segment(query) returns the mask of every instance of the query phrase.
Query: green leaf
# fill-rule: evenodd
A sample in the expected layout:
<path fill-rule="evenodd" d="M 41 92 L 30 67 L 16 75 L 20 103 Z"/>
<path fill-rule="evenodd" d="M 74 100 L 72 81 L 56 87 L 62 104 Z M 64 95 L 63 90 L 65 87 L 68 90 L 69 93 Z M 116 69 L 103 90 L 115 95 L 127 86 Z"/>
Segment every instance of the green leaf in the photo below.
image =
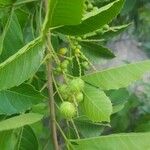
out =
<path fill-rule="evenodd" d="M 25 126 L 25 128 L 24 126 L 22 130 L 21 128 L 21 132 L 18 143 L 17 142 L 16 149 L 19 150 L 38 150 L 38 142 L 36 137 L 31 127 L 29 126 Z"/>
<path fill-rule="evenodd" d="M 109 23 L 117 16 L 121 9 L 124 3 L 124 0 L 117 0 L 103 7 L 98 9 L 98 10 L 91 12 L 90 12 L 83 18 L 81 23 L 79 25 L 69 26 L 68 26 L 61 27 L 57 29 L 55 30 L 64 34 L 71 35 L 82 35 L 96 30 L 101 28 L 104 25 Z"/>
<path fill-rule="evenodd" d="M 113 90 L 105 91 L 106 95 L 110 98 L 113 105 L 118 105 L 126 102 L 129 97 L 129 91 L 128 93 L 127 89 L 123 88 L 117 90 Z"/>
<path fill-rule="evenodd" d="M 126 104 L 125 104 L 123 109 L 116 114 L 114 115 L 112 115 L 111 120 L 111 124 L 113 129 L 111 129 L 117 133 L 119 132 L 120 133 L 122 132 L 129 131 L 128 129 L 132 126 L 134 125 L 132 124 L 137 124 L 136 120 L 135 119 L 135 114 L 133 113 L 138 107 L 139 105 L 140 107 L 140 103 L 139 100 L 137 96 L 133 94 L 133 95 L 130 96 Z"/>
<path fill-rule="evenodd" d="M 14 4 L 14 6 L 22 5 L 25 4 L 38 1 L 40 0 L 17 0 Z"/>
<path fill-rule="evenodd" d="M 107 136 L 103 136 L 95 138 L 92 138 L 80 140 L 70 140 L 75 144 L 72 144 L 73 149 L 76 150 L 82 150 L 86 148 L 86 150 L 100 150 L 98 149 L 105 150 L 121 150 L 149 150 L 150 146 L 150 142 L 149 141 L 150 137 L 150 133 L 130 133 L 128 134 L 116 134 Z"/>
<path fill-rule="evenodd" d="M 44 29 L 48 29 L 50 27 L 54 27 L 62 25 L 73 25 L 78 24 L 80 23 L 82 18 L 83 8 L 84 0 L 48 0 L 48 13 L 46 17 L 44 28 Z"/>
<path fill-rule="evenodd" d="M 5 36 L 10 25 L 10 23 L 12 16 L 12 11 L 9 17 L 6 17 L 7 16 L 5 11 L 5 13 L 4 14 L 3 10 L 0 9 L 1 16 L 0 17 L 0 23 L 3 22 L 4 18 L 6 19 L 7 18 L 7 19 L 6 23 L 1 23 L 6 25 L 1 25 L 1 28 L 3 28 L 2 32 L 1 30 L 2 34 L 0 34 L 0 56 L 1 54 L 3 49 L 3 45 L 5 37 Z"/>
<path fill-rule="evenodd" d="M 34 113 L 28 113 L 26 114 L 25 114 L 13 117 L 0 122 L 0 131 L 2 131 L 14 129 L 22 127 L 26 125 L 29 125 L 39 121 L 42 119 L 43 115 L 38 114 Z"/>
<path fill-rule="evenodd" d="M 49 110 L 47 104 L 47 103 L 42 102 L 44 103 L 40 103 L 38 104 L 33 106 L 32 108 L 32 112 L 35 113 L 44 114 L 44 116 L 48 116 L 49 114 Z"/>
<path fill-rule="evenodd" d="M 76 125 L 80 132 L 83 137 L 94 137 L 99 136 L 104 129 L 105 128 L 98 125 L 94 125 L 93 123 L 93 125 L 89 123 L 83 123 L 79 122 L 77 123 L 76 124 Z"/>
<path fill-rule="evenodd" d="M 23 48 L 23 35 L 21 30 L 21 26 L 20 25 L 17 17 L 15 13 L 13 11 L 12 13 L 8 19 L 8 20 L 4 28 L 4 29 L 3 33 L 1 37 L 0 48 L 0 54 L 1 54 L 0 58 L 0 62 L 4 61 L 7 58 L 18 51 L 22 46 Z M 2 55 L 1 53 L 2 51 Z"/>
<path fill-rule="evenodd" d="M 13 3 L 13 0 L 0 0 L 0 7 L 3 6 L 1 7 L 9 5 Z"/>
<path fill-rule="evenodd" d="M 89 121 L 84 121 L 76 120 L 75 123 L 77 127 L 78 130 L 79 128 L 79 131 L 82 136 L 87 138 L 88 137 L 95 137 L 101 135 L 102 131 L 104 130 L 104 126 L 102 124 L 87 122 Z"/>
<path fill-rule="evenodd" d="M 108 58 L 106 59 L 114 58 L 115 56 L 111 51 L 111 50 L 103 46 L 96 43 L 88 42 L 81 42 L 80 45 L 81 43 L 83 53 L 85 54 L 87 58 L 89 58 L 92 62 L 96 62 L 95 61 L 100 59 L 101 58 Z"/>
<path fill-rule="evenodd" d="M 129 92 L 124 88 L 120 88 L 122 89 L 115 90 L 105 91 L 105 93 L 110 99 L 112 103 L 113 107 L 113 113 L 115 113 L 123 109 L 125 104 L 129 98 Z"/>
<path fill-rule="evenodd" d="M 12 131 L 3 131 L 5 132 L 0 132 L 0 138 L 1 136 L 0 141 L 0 149 L 5 150 L 14 150 L 16 141 L 15 137 Z"/>
<path fill-rule="evenodd" d="M 23 84 L 17 87 L 12 88 L 12 89 L 0 91 L 0 114 L 10 115 L 20 113 L 26 112 L 25 111 L 30 109 L 33 105 L 40 103 L 45 99 L 45 97 L 41 95 L 41 93 L 35 90 L 31 85 Z"/>
<path fill-rule="evenodd" d="M 136 63 L 129 64 L 127 65 L 122 65 L 124 66 L 109 69 L 99 72 L 98 72 L 83 76 L 82 79 L 88 83 L 89 83 L 97 87 L 99 87 L 103 90 L 119 89 L 120 88 L 126 87 L 132 83 L 133 82 L 141 78 L 143 74 L 149 71 L 150 71 L 150 62 L 148 59 L 147 61 L 143 61 Z"/>
<path fill-rule="evenodd" d="M 7 59 L 7 60 L 0 64 L 0 90 L 8 89 L 9 88 L 20 85 L 22 83 L 29 78 L 34 75 L 34 74 L 38 69 L 41 63 L 43 58 L 44 48 L 42 42 L 41 37 L 38 38 L 32 41 L 19 50 L 19 51 Z"/>
<path fill-rule="evenodd" d="M 112 106 L 111 102 L 107 96 L 106 97 L 105 93 L 98 88 L 96 88 L 87 84 L 84 90 L 84 95 L 85 93 L 83 104 L 83 110 L 85 114 L 91 121 L 96 122 L 106 121 L 109 122 L 110 120 L 110 116 L 112 112 Z"/>
<path fill-rule="evenodd" d="M 142 123 L 138 124 L 135 130 L 137 132 L 150 132 L 150 121 L 145 122 L 143 121 L 145 123 Z"/>

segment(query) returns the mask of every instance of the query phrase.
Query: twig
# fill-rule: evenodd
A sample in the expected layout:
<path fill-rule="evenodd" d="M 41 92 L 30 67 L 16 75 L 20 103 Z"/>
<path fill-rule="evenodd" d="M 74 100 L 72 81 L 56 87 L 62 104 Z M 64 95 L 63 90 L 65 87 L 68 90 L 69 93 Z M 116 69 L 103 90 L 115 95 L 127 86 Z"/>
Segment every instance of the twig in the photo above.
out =
<path fill-rule="evenodd" d="M 57 137 L 57 132 L 55 118 L 56 118 L 55 113 L 55 103 L 53 95 L 54 92 L 53 87 L 52 71 L 52 61 L 50 60 L 46 62 L 47 66 L 47 73 L 48 85 L 49 101 L 50 117 L 51 124 L 52 140 L 54 145 L 54 149 L 57 150 L 59 150 L 58 142 Z M 47 44 L 49 48 L 47 49 L 51 50 L 52 49 L 51 40 L 50 32 L 47 37 Z M 51 51 L 48 51 L 48 53 L 51 53 Z"/>
<path fill-rule="evenodd" d="M 54 150 L 59 150 L 59 148 L 57 136 L 57 131 L 56 124 L 55 119 L 56 121 L 55 106 L 55 102 L 53 94 L 54 94 L 53 84 L 52 71 L 52 60 L 50 57 L 49 61 L 48 59 L 46 63 L 47 71 L 47 80 L 48 80 L 47 84 L 48 88 L 49 100 L 50 118 L 50 125 L 52 137 L 52 141 L 54 145 Z M 53 55 L 53 47 L 51 43 L 51 36 L 50 31 L 47 35 L 47 40 L 46 38 L 47 44 L 47 51 L 48 55 Z M 43 1 L 45 2 L 45 8 L 47 14 L 48 8 L 48 0 Z"/>
<path fill-rule="evenodd" d="M 70 150 L 70 147 L 72 147 L 72 145 L 69 140 L 67 138 L 61 127 L 60 127 L 60 125 L 59 125 L 56 120 L 56 124 L 61 134 L 61 133 L 67 145 L 68 150 Z M 69 147 L 69 146 L 71 146 Z"/>
<path fill-rule="evenodd" d="M 78 129 L 77 129 L 75 124 L 72 118 L 71 120 L 70 120 L 72 124 L 76 134 L 78 139 L 80 139 L 80 134 L 79 136 Z"/>

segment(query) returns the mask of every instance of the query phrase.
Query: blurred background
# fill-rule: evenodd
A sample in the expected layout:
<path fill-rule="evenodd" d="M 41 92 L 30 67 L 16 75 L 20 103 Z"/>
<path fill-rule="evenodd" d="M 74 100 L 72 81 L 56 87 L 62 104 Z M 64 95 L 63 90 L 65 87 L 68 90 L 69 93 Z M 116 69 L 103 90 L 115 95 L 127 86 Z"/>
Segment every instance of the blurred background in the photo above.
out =
<path fill-rule="evenodd" d="M 119 35 L 109 39 L 107 43 L 108 47 L 114 52 L 116 56 L 114 59 L 101 61 L 99 64 L 96 64 L 99 69 L 103 69 L 106 68 L 139 61 L 149 59 L 150 55 L 150 0 L 126 0 L 124 7 L 121 13 L 117 18 L 110 26 L 114 26 L 118 25 L 129 24 L 129 26 Z M 147 73 L 142 79 L 126 89 L 122 89 L 115 91 L 107 91 L 108 95 L 110 94 L 112 99 L 113 104 L 117 106 L 116 109 L 118 109 L 122 110 L 112 115 L 111 127 L 108 127 L 102 134 L 121 132 L 137 132 L 150 131 L 150 73 Z M 97 4 L 102 5 L 110 1 L 108 0 L 104 0 L 100 2 L 97 0 Z"/>

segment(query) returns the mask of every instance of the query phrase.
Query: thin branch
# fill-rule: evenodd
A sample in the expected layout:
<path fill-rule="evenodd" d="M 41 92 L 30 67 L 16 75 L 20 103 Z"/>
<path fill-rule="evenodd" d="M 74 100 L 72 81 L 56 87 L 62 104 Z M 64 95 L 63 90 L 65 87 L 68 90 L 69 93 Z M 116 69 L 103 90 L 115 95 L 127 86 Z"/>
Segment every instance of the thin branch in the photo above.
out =
<path fill-rule="evenodd" d="M 72 145 L 68 139 L 67 138 L 65 134 L 60 126 L 57 122 L 56 120 L 56 124 L 58 128 L 64 139 L 67 145 L 68 150 L 70 150 L 70 147 L 72 147 Z"/>
<path fill-rule="evenodd" d="M 52 136 L 52 140 L 54 145 L 54 149 L 57 150 L 59 150 L 57 135 L 56 122 L 55 123 L 56 118 L 55 113 L 55 103 L 53 95 L 54 93 L 53 85 L 52 70 L 52 63 L 51 58 L 48 62 L 47 60 L 47 72 L 48 86 L 49 100 L 50 116 L 50 121 Z M 50 32 L 47 37 L 47 41 L 48 49 L 51 50 L 52 48 L 51 41 L 51 37 Z M 51 51 L 48 51 L 48 53 L 51 53 Z"/>
<path fill-rule="evenodd" d="M 57 136 L 57 131 L 56 124 L 55 119 L 56 121 L 55 106 L 55 102 L 53 94 L 54 95 L 53 83 L 52 72 L 52 62 L 53 64 L 51 57 L 50 57 L 49 61 L 48 59 L 46 63 L 47 71 L 47 80 L 48 80 L 47 84 L 48 88 L 49 100 L 50 118 L 50 125 L 52 137 L 52 141 L 54 146 L 54 150 L 59 150 L 59 148 Z M 52 55 L 53 53 L 53 48 L 51 42 L 51 33 L 49 32 L 47 36 L 46 43 L 47 41 L 47 53 L 48 55 Z M 47 6 L 48 8 L 48 0 L 43 1 L 45 2 L 45 6 L 46 14 L 48 10 Z"/>
<path fill-rule="evenodd" d="M 80 139 L 80 134 L 79 136 L 78 130 L 72 118 L 71 120 L 70 120 L 72 124 L 76 134 L 78 139 Z"/>

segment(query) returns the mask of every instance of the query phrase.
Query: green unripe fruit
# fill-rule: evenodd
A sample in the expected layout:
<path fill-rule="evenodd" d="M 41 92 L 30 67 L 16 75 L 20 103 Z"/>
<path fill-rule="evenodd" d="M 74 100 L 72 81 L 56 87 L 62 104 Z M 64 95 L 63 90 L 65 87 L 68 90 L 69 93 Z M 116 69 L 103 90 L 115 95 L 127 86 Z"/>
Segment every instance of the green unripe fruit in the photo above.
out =
<path fill-rule="evenodd" d="M 81 90 L 83 89 L 85 84 L 83 80 L 79 78 L 77 78 L 76 81 L 76 83 L 77 81 Z"/>
<path fill-rule="evenodd" d="M 75 41 L 72 43 L 76 46 L 79 44 L 77 43 L 79 42 Z"/>
<path fill-rule="evenodd" d="M 74 45 L 73 46 L 72 44 L 71 49 L 76 49 L 78 47 Z"/>
<path fill-rule="evenodd" d="M 98 9 L 98 7 L 94 7 L 93 10 L 93 11 L 97 11 Z"/>
<path fill-rule="evenodd" d="M 63 72 L 67 73 L 68 71 L 67 67 L 66 69 L 63 69 Z"/>
<path fill-rule="evenodd" d="M 77 45 L 77 48 L 80 49 L 82 48 L 81 45 Z"/>
<path fill-rule="evenodd" d="M 77 37 L 78 42 L 79 41 L 83 39 L 81 37 Z"/>
<path fill-rule="evenodd" d="M 82 101 L 83 101 L 83 97 L 84 97 L 82 92 L 80 92 L 76 94 L 75 97 L 75 98 L 78 103 Z"/>
<path fill-rule="evenodd" d="M 63 72 L 62 71 L 61 67 L 57 67 L 55 71 L 59 73 Z"/>
<path fill-rule="evenodd" d="M 68 67 L 69 63 L 69 61 L 68 60 L 64 60 L 61 64 L 61 68 L 64 69 L 66 69 Z"/>
<path fill-rule="evenodd" d="M 69 96 L 70 93 L 69 92 L 66 84 L 64 84 L 59 87 L 59 91 L 63 99 L 66 100 Z"/>
<path fill-rule="evenodd" d="M 93 6 L 90 2 L 87 7 L 87 9 L 92 10 L 93 8 Z"/>
<path fill-rule="evenodd" d="M 80 49 L 78 48 L 75 49 L 75 53 L 76 55 L 80 54 Z"/>
<path fill-rule="evenodd" d="M 87 10 L 87 5 L 85 3 L 83 7 L 84 7 L 84 10 Z"/>
<path fill-rule="evenodd" d="M 105 30 L 101 29 L 97 31 L 97 34 L 104 34 L 104 31 Z"/>
<path fill-rule="evenodd" d="M 68 49 L 66 48 L 63 48 L 59 49 L 59 54 L 61 55 L 65 55 L 68 51 Z"/>
<path fill-rule="evenodd" d="M 71 80 L 69 84 L 68 85 L 70 92 L 76 93 L 77 92 L 81 91 L 84 87 L 84 81 L 82 79 L 78 78 L 76 79 Z"/>
<path fill-rule="evenodd" d="M 76 39 L 75 36 L 70 36 L 70 39 L 75 40 Z"/>
<path fill-rule="evenodd" d="M 62 116 L 66 119 L 70 119 L 74 117 L 75 116 L 77 111 L 75 106 L 73 106 L 75 105 L 69 102 L 63 102 L 60 107 L 60 112 Z"/>
<path fill-rule="evenodd" d="M 108 30 L 109 28 L 109 24 L 108 26 L 107 24 L 103 26 L 104 31 L 105 30 Z"/>
<path fill-rule="evenodd" d="M 87 61 L 83 61 L 85 62 L 82 62 L 82 67 L 87 70 L 90 68 L 89 63 Z"/>
<path fill-rule="evenodd" d="M 82 38 L 85 39 L 87 38 L 87 35 L 83 35 Z"/>

